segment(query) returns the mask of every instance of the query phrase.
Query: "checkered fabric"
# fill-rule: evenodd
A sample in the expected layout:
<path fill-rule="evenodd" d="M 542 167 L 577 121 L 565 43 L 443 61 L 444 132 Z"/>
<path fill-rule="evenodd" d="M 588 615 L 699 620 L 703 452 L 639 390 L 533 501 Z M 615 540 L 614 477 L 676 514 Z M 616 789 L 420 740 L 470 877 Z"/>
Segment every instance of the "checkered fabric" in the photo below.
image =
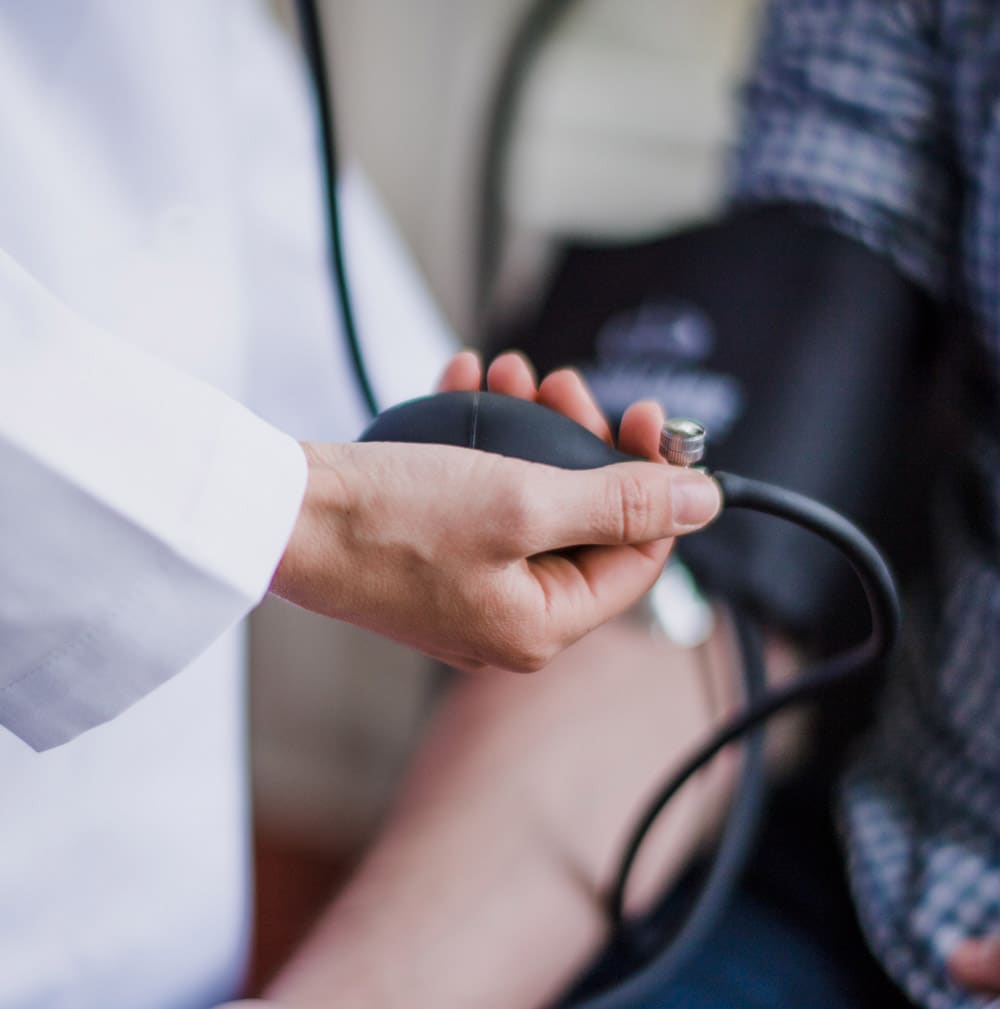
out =
<path fill-rule="evenodd" d="M 974 360 L 958 404 L 968 436 L 956 447 L 958 474 L 927 490 L 936 500 L 935 542 L 927 544 L 928 574 L 920 599 L 909 605 L 906 654 L 892 674 L 877 728 L 847 771 L 842 790 L 842 819 L 855 902 L 870 944 L 891 975 L 917 1004 L 934 1009 L 981 1009 L 991 1001 L 956 988 L 946 977 L 945 959 L 961 937 L 1000 932 L 1000 4 L 995 0 L 775 0 L 769 13 L 756 70 L 747 90 L 748 121 L 735 162 L 734 192 L 737 202 L 798 201 L 824 208 L 833 225 L 891 258 L 902 272 L 944 300 L 962 303 L 973 314 L 973 334 L 946 350 Z"/>

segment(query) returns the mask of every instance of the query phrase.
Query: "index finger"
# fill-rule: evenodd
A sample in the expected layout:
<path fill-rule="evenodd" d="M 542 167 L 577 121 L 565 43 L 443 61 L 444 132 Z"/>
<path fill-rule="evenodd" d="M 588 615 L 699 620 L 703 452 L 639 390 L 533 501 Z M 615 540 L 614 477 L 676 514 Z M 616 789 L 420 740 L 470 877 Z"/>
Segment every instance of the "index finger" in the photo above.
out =
<path fill-rule="evenodd" d="M 613 444 L 610 428 L 604 415 L 591 393 L 581 375 L 573 369 L 563 368 L 552 372 L 542 381 L 538 391 L 537 402 L 569 417 L 609 444 Z"/>
<path fill-rule="evenodd" d="M 437 392 L 466 391 L 473 391 L 480 388 L 482 381 L 482 366 L 480 358 L 476 351 L 466 350 L 453 355 L 437 383 Z"/>

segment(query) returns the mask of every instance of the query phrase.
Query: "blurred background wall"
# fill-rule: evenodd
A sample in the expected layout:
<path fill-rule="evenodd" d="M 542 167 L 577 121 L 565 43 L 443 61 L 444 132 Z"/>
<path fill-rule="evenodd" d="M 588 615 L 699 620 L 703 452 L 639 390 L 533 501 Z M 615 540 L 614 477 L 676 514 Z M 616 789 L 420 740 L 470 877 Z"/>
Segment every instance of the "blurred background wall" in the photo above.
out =
<path fill-rule="evenodd" d="M 509 301 L 529 297 L 543 273 L 552 244 L 569 235 L 634 236 L 662 232 L 713 213 L 720 197 L 726 153 L 735 131 L 739 82 L 753 39 L 758 0 L 580 0 L 546 49 L 529 81 L 509 155 L 507 202 L 511 240 L 503 271 L 503 294 Z M 337 112 L 346 155 L 361 163 L 383 198 L 439 301 L 459 334 L 470 333 L 475 207 L 479 178 L 483 117 L 511 31 L 528 0 L 325 0 L 324 16 L 335 72 Z M 328 857 L 353 851 L 370 830 L 429 705 L 432 677 L 422 659 L 368 635 L 269 600 L 254 617 L 252 635 L 253 758 L 258 819 L 267 835 Z M 286 0 L 275 0 L 276 14 L 290 24 Z"/>

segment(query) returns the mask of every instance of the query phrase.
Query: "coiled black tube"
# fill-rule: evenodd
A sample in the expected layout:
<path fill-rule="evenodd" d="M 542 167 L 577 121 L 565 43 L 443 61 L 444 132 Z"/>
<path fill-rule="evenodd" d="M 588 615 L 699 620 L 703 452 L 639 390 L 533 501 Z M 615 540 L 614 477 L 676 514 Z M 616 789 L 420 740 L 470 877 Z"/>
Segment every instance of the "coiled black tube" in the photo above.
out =
<path fill-rule="evenodd" d="M 902 613 L 893 574 L 877 548 L 858 528 L 834 510 L 799 494 L 758 481 L 726 473 L 715 474 L 722 489 L 726 508 L 746 508 L 786 519 L 818 535 L 841 551 L 852 566 L 864 590 L 870 608 L 871 630 L 866 641 L 814 667 L 794 682 L 767 692 L 718 730 L 661 789 L 640 818 L 628 842 L 608 902 L 608 913 L 620 942 L 629 945 L 629 927 L 624 911 L 627 883 L 641 846 L 663 809 L 688 780 L 726 746 L 790 706 L 815 699 L 833 689 L 852 683 L 890 656 L 898 641 Z M 642 967 L 616 986 L 574 1005 L 574 1009 L 623 1009 L 661 989 L 676 973 L 696 945 L 720 915 L 731 892 L 733 877 L 731 872 L 716 874 L 712 871 L 680 935 L 658 953 L 648 958 Z M 744 656 L 753 655 L 753 646 L 741 639 Z"/>

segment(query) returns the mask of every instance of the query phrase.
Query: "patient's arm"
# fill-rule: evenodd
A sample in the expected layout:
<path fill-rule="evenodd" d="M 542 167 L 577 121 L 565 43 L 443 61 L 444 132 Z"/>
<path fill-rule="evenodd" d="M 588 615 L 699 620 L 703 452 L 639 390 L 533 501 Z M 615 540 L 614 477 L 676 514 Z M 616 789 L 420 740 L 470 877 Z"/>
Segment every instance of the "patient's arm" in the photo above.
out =
<path fill-rule="evenodd" d="M 565 652 L 542 676 L 486 675 L 457 681 L 436 720 L 406 782 L 393 815 L 353 879 L 294 960 L 275 982 L 270 996 L 286 1006 L 380 1009 L 526 1009 L 546 1005 L 586 963 L 607 935 L 602 905 L 627 833 L 652 790 L 739 698 L 725 625 L 703 649 L 683 651 L 627 617 L 597 631 Z M 631 899 L 633 908 L 649 900 L 683 865 L 716 826 L 733 780 L 736 756 L 723 757 L 684 790 L 664 816 L 637 867 Z"/>

